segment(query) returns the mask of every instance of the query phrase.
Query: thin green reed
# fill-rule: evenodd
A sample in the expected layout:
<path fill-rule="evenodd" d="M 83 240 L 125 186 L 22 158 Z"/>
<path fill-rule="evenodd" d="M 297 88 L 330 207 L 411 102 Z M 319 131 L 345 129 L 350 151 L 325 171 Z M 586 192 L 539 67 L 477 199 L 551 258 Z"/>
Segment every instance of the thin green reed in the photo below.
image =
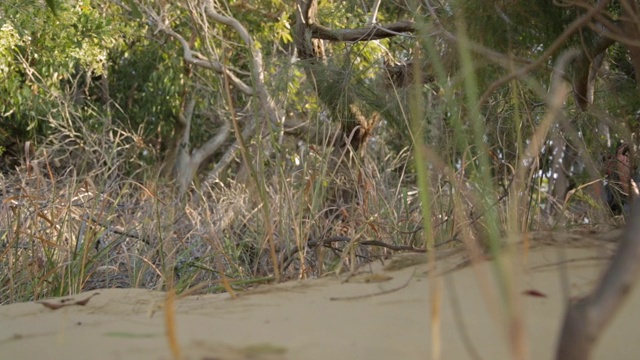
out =
<path fill-rule="evenodd" d="M 500 255 L 500 220 L 492 176 L 488 149 L 485 140 L 485 127 L 479 101 L 479 89 L 472 56 L 470 49 L 470 40 L 466 31 L 466 25 L 463 18 L 458 18 L 456 22 L 457 36 L 457 42 L 464 87 L 467 119 L 471 124 L 474 153 L 477 163 L 477 173 L 478 189 L 480 194 L 481 210 L 486 231 L 486 240 L 490 253 L 494 258 L 493 269 L 503 301 L 507 306 L 509 295 L 508 276 L 503 259 Z"/>
<path fill-rule="evenodd" d="M 423 220 L 423 224 L 425 231 L 425 243 L 427 250 L 434 250 L 434 238 L 431 221 L 431 208 L 429 170 L 424 150 L 425 145 L 423 132 L 425 107 L 426 105 L 422 93 L 422 87 L 420 70 L 421 56 L 420 47 L 416 46 L 414 54 L 414 77 L 411 89 L 410 104 L 410 123 L 414 146 L 414 155 L 419 191 L 419 196 L 422 206 Z"/>

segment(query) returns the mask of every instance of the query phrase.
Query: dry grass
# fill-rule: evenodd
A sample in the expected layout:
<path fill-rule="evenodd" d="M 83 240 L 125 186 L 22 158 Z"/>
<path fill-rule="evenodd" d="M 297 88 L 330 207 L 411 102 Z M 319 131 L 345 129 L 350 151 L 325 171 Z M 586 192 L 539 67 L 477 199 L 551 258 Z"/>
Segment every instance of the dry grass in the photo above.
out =
<path fill-rule="evenodd" d="M 208 182 L 193 187 L 186 198 L 177 199 L 171 186 L 158 179 L 152 167 L 145 167 L 139 155 L 145 148 L 139 146 L 135 135 L 122 130 L 112 130 L 100 136 L 93 134 L 71 116 L 48 142 L 28 152 L 15 172 L 3 175 L 0 211 L 0 304 L 72 294 L 91 289 L 110 287 L 135 287 L 183 291 L 196 287 L 199 292 L 231 291 L 274 280 L 274 267 L 269 253 L 261 207 L 268 205 L 281 278 L 286 280 L 355 270 L 360 264 L 390 257 L 393 246 L 410 252 L 425 249 L 425 234 L 414 175 L 407 172 L 413 160 L 408 150 L 394 155 L 374 146 L 363 156 L 335 152 L 331 147 L 309 149 L 302 163 L 284 162 L 262 171 L 258 177 L 264 181 L 268 201 L 262 204 L 251 181 L 233 180 Z M 486 236 L 486 219 L 478 211 L 478 188 L 465 177 L 466 163 L 456 168 L 447 165 L 437 153 L 426 151 L 426 159 L 434 165 L 430 192 L 432 233 L 437 247 L 449 247 L 476 242 Z M 501 215 L 501 229 L 507 228 L 509 206 L 507 194 L 496 191 L 494 205 Z"/>
<path fill-rule="evenodd" d="M 331 135 L 299 150 L 299 164 L 286 159 L 291 149 L 278 149 L 285 143 L 245 147 L 257 165 L 230 170 L 228 178 L 193 184 L 186 196 L 176 196 L 173 186 L 158 176 L 159 150 L 145 144 L 143 136 L 111 123 L 105 117 L 91 111 L 78 115 L 65 100 L 49 120 L 52 136 L 37 147 L 31 145 L 21 157 L 20 166 L 3 176 L 0 209 L 0 304 L 71 294 L 90 289 L 109 287 L 135 287 L 182 291 L 196 288 L 199 292 L 232 291 L 259 283 L 354 271 L 363 263 L 386 258 L 398 251 L 426 251 L 428 241 L 438 248 L 464 245 L 475 251 L 496 250 L 504 233 L 578 224 L 603 217 L 586 185 L 570 193 L 551 220 L 541 208 L 553 200 L 546 196 L 544 177 L 537 172 L 549 131 L 563 116 L 560 102 L 567 91 L 557 84 L 551 89 L 557 100 L 539 114 L 529 114 L 531 127 L 528 133 L 509 134 L 517 149 L 484 149 L 484 120 L 479 115 L 466 120 L 477 99 L 460 98 L 459 85 L 442 78 L 438 92 L 420 84 L 414 88 L 413 109 L 407 108 L 407 89 L 393 89 L 404 124 L 409 126 L 406 148 L 393 153 L 385 144 L 386 136 L 398 136 L 380 125 L 364 154 L 353 154 L 349 149 L 337 151 Z M 515 124 L 524 119 L 511 119 L 517 108 L 524 108 L 529 101 L 514 88 L 513 97 L 488 107 L 497 112 L 498 123 Z M 424 126 L 440 125 L 438 134 L 426 134 Z M 428 137 L 437 138 L 436 145 L 423 143 Z M 277 264 L 273 259 L 270 240 L 274 246 Z M 513 159 L 506 159 L 504 154 L 516 152 Z M 543 119 L 536 127 L 532 118 Z"/>
<path fill-rule="evenodd" d="M 198 285 L 202 292 L 222 291 L 273 280 L 273 264 L 266 250 L 264 218 L 258 213 L 261 206 L 270 206 L 278 257 L 285 279 L 314 276 L 347 268 L 354 269 L 357 264 L 388 256 L 392 252 L 380 246 L 359 246 L 358 242 L 376 240 L 391 245 L 422 246 L 418 235 L 420 216 L 412 194 L 416 190 L 404 187 L 398 171 L 408 159 L 407 155 L 385 161 L 381 166 L 368 159 L 359 164 L 356 160 L 331 173 L 323 157 L 310 154 L 304 164 L 275 170 L 267 182 L 268 204 L 260 204 L 251 185 L 234 181 L 205 183 L 198 189 L 192 188 L 187 199 L 177 200 L 171 186 L 156 179 L 152 171 L 127 174 L 131 154 L 135 136 L 117 130 L 118 136 L 96 136 L 81 127 L 72 130 L 70 126 L 59 131 L 57 136 L 28 155 L 11 175 L 3 175 L 0 220 L 2 245 L 0 252 L 0 304 L 72 294 L 88 289 L 111 287 L 176 288 L 178 292 Z M 340 235 L 341 241 L 326 241 Z"/>

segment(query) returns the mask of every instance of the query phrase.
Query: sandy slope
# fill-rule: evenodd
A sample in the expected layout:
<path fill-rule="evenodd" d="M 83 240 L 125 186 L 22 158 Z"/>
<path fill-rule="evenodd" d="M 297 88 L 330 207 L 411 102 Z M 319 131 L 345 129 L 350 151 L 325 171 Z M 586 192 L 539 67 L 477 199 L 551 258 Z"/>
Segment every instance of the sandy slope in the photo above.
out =
<path fill-rule="evenodd" d="M 445 274 L 436 278 L 428 275 L 424 264 L 408 266 L 396 271 L 385 271 L 380 264 L 374 265 L 349 280 L 334 277 L 267 286 L 243 294 L 233 301 L 226 295 L 191 296 L 176 301 L 178 338 L 184 357 L 190 359 L 429 359 L 433 350 L 429 296 L 440 293 L 441 305 L 441 359 L 510 359 L 510 335 L 517 333 L 506 326 L 506 306 L 499 295 L 493 263 L 485 260 L 475 266 L 458 266 L 466 262 L 462 253 L 439 257 L 438 272 Z M 0 306 L 0 359 L 172 359 L 164 329 L 164 293 L 133 289 L 109 289 L 72 296 L 74 300 L 81 300 L 96 292 L 100 292 L 84 306 L 71 306 L 53 310 L 35 302 Z M 575 235 L 537 234 L 525 252 L 520 245 L 505 260 L 508 275 L 517 284 L 513 288 L 516 311 L 520 313 L 530 359 L 551 359 L 567 296 L 577 297 L 590 289 L 612 252 L 615 243 Z M 634 291 L 630 300 L 608 329 L 596 352 L 596 359 L 636 359 L 640 351 L 639 328 L 636 324 L 640 319 L 640 291 Z"/>

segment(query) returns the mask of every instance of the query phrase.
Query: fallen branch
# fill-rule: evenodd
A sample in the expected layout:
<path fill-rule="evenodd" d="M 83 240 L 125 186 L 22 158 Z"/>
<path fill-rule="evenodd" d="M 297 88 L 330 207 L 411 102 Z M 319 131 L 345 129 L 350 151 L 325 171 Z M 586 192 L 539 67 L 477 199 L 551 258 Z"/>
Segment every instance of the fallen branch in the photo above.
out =
<path fill-rule="evenodd" d="M 397 245 L 391 244 L 378 240 L 365 240 L 356 242 L 357 244 L 365 246 L 374 246 L 386 248 L 395 251 L 403 251 L 419 253 L 425 253 L 426 249 L 416 247 L 407 245 Z M 319 241 L 313 240 L 307 241 L 307 247 L 314 248 L 321 246 L 327 247 L 333 249 L 332 244 L 338 242 L 350 243 L 352 239 L 350 237 L 342 236 L 336 236 L 328 238 Z M 286 270 L 295 259 L 294 255 L 301 251 L 299 247 L 295 246 L 282 260 L 283 265 L 282 268 L 282 272 L 286 271 Z"/>
<path fill-rule="evenodd" d="M 330 301 L 347 300 L 355 300 L 377 296 L 392 293 L 400 290 L 407 287 L 413 277 L 414 277 L 416 270 L 414 270 L 405 283 L 397 287 L 390 289 L 370 294 L 359 295 L 355 296 L 337 297 L 330 297 L 329 299 Z"/>
<path fill-rule="evenodd" d="M 422 253 L 426 252 L 426 249 L 405 245 L 397 245 L 386 243 L 382 241 L 378 240 L 365 240 L 361 241 L 358 241 L 357 244 L 365 246 L 376 246 L 386 248 L 395 251 L 406 251 Z M 313 248 L 321 245 L 324 246 L 328 246 L 336 242 L 349 242 L 352 240 L 350 237 L 342 236 L 336 236 L 321 240 L 320 242 L 314 240 L 308 241 L 307 246 Z"/>
<path fill-rule="evenodd" d="M 57 301 L 59 302 L 42 301 L 35 302 L 42 305 L 49 309 L 56 310 L 64 307 L 77 305 L 80 306 L 84 306 L 88 303 L 90 299 L 100 294 L 96 292 L 89 296 L 84 299 L 75 301 L 73 298 L 64 298 Z"/>
<path fill-rule="evenodd" d="M 640 201 L 633 201 L 631 216 L 628 220 L 621 242 L 614 256 L 600 281 L 592 293 L 568 306 L 556 354 L 556 359 L 569 360 L 588 360 L 595 343 L 629 294 L 632 287 L 640 274 Z"/>

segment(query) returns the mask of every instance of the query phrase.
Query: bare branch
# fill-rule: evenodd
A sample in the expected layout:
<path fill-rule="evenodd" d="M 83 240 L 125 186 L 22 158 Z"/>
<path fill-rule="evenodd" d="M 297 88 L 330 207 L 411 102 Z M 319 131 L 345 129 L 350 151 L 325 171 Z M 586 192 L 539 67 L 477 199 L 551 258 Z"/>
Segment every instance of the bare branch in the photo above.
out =
<path fill-rule="evenodd" d="M 270 95 L 268 93 L 265 84 L 264 68 L 261 51 L 257 47 L 245 27 L 238 21 L 235 18 L 222 15 L 216 11 L 212 0 L 205 0 L 204 6 L 206 15 L 215 21 L 229 26 L 235 30 L 248 47 L 251 53 L 252 63 L 251 70 L 256 92 L 264 110 L 267 112 L 269 119 L 274 125 L 281 126 L 283 119 L 280 115 L 278 110 Z"/>
<path fill-rule="evenodd" d="M 626 46 L 640 47 L 640 41 L 634 38 L 629 35 L 621 34 L 616 31 L 612 31 L 608 28 L 604 31 L 599 28 L 593 24 L 589 24 L 589 27 L 593 30 L 602 34 L 602 36 L 606 37 L 613 41 L 617 42 Z"/>
<path fill-rule="evenodd" d="M 310 26 L 314 24 L 316 20 L 317 10 L 317 0 L 296 0 L 296 18 L 294 34 L 294 40 L 299 58 L 304 60 L 309 59 L 314 59 L 318 58 L 319 52 L 314 46 Z M 309 78 L 313 78 L 308 67 L 305 66 L 305 70 Z"/>
<path fill-rule="evenodd" d="M 177 149 L 177 166 L 181 166 L 185 164 L 189 163 L 190 157 L 189 153 L 190 145 L 190 134 L 192 118 L 196 103 L 196 100 L 192 98 L 186 105 L 184 110 L 178 115 L 178 120 L 184 127 L 181 138 L 180 142 Z"/>
<path fill-rule="evenodd" d="M 312 33 L 312 37 L 317 39 L 335 41 L 367 41 L 387 38 L 392 37 L 406 33 L 411 33 L 416 31 L 415 22 L 408 20 L 403 20 L 398 22 L 386 25 L 373 25 L 369 27 L 354 29 L 339 29 L 335 30 L 318 24 L 311 24 L 310 27 Z"/>
<path fill-rule="evenodd" d="M 212 170 L 207 174 L 206 179 L 202 184 L 203 189 L 205 185 L 209 185 L 216 181 L 222 172 L 226 169 L 236 156 L 239 149 L 240 144 L 236 140 L 226 151 L 220 159 L 216 164 L 213 170 Z M 253 136 L 256 128 L 257 122 L 255 116 L 244 128 L 242 132 L 242 138 L 248 139 Z"/>
<path fill-rule="evenodd" d="M 374 4 L 372 8 L 372 13 L 367 25 L 372 25 L 376 24 L 377 20 L 377 16 L 379 9 L 379 5 L 380 7 L 381 0 L 375 0 Z"/>
<path fill-rule="evenodd" d="M 186 62 L 204 68 L 216 71 L 221 74 L 226 74 L 233 85 L 247 95 L 253 95 L 254 90 L 237 77 L 219 62 L 205 59 L 198 53 L 192 50 L 187 42 L 182 36 L 166 26 L 160 26 L 160 30 L 164 32 L 179 41 L 183 49 L 183 57 Z"/>
<path fill-rule="evenodd" d="M 192 162 L 198 165 L 211 155 L 215 153 L 226 140 L 230 133 L 230 126 L 228 122 L 225 122 L 223 126 L 219 129 L 217 135 L 209 139 L 208 141 L 195 151 L 193 153 L 191 159 Z"/>
<path fill-rule="evenodd" d="M 597 72 L 602 62 L 601 59 L 606 49 L 614 43 L 613 39 L 606 37 L 601 37 L 596 44 L 589 49 L 584 49 L 576 61 L 574 68 L 574 74 L 573 78 L 574 86 L 574 93 L 576 102 L 583 111 L 592 103 L 595 80 Z"/>

